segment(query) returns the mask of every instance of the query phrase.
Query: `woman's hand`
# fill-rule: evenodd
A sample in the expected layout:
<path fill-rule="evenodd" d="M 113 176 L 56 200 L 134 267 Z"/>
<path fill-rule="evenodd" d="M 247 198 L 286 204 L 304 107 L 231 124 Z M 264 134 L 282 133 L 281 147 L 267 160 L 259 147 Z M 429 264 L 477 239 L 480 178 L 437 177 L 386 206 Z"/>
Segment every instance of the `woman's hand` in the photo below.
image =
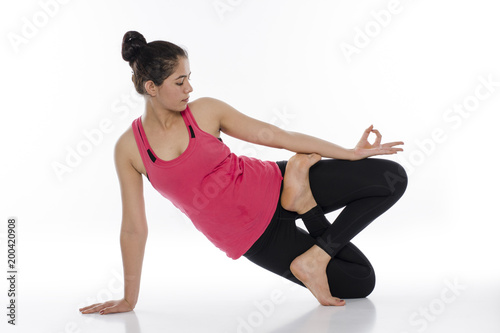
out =
<path fill-rule="evenodd" d="M 118 300 L 113 300 L 101 303 L 98 303 L 84 307 L 79 309 L 82 314 L 86 314 L 98 312 L 102 315 L 103 314 L 123 312 L 127 312 L 131 311 L 135 308 L 130 304 L 124 299 Z"/>
<path fill-rule="evenodd" d="M 360 140 L 354 149 L 354 160 L 362 159 L 370 156 L 381 155 L 395 154 L 400 151 L 404 150 L 401 148 L 394 148 L 394 146 L 399 145 L 403 145 L 404 143 L 400 141 L 381 144 L 381 139 L 382 137 L 379 131 L 373 128 L 373 124 L 370 127 L 365 130 Z M 374 143 L 372 145 L 368 140 L 369 134 L 373 132 L 377 135 Z"/>

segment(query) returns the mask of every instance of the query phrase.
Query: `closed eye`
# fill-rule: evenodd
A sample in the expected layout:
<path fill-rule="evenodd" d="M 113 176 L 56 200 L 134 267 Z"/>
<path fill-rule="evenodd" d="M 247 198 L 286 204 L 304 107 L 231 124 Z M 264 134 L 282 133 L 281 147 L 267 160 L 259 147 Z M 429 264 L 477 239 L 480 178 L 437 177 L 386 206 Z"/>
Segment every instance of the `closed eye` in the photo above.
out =
<path fill-rule="evenodd" d="M 176 85 L 181 86 L 183 85 L 184 81 L 184 80 L 186 76 L 184 76 L 182 81 L 180 83 L 176 83 Z M 191 73 L 189 73 L 188 80 L 190 80 L 190 77 Z"/>

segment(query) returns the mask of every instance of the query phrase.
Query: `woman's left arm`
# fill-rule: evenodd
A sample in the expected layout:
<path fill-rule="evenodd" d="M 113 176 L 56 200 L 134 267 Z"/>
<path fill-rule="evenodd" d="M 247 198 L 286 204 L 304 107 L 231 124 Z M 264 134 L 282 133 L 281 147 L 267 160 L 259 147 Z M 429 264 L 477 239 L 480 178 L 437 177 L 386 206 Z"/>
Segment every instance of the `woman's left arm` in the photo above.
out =
<path fill-rule="evenodd" d="M 393 154 L 403 149 L 399 148 L 394 148 L 395 145 L 404 144 L 401 142 L 396 142 L 380 145 L 381 137 L 380 133 L 371 126 L 364 132 L 361 139 L 354 149 L 347 149 L 333 143 L 308 135 L 296 132 L 283 130 L 278 127 L 247 116 L 225 103 L 215 99 L 207 98 L 205 102 L 209 104 L 211 110 L 216 113 L 220 120 L 220 127 L 221 131 L 233 137 L 249 142 L 275 148 L 285 149 L 299 153 L 317 153 L 323 157 L 347 160 L 356 160 L 371 156 L 385 154 Z M 374 144 L 370 144 L 367 139 L 372 131 L 378 136 Z"/>

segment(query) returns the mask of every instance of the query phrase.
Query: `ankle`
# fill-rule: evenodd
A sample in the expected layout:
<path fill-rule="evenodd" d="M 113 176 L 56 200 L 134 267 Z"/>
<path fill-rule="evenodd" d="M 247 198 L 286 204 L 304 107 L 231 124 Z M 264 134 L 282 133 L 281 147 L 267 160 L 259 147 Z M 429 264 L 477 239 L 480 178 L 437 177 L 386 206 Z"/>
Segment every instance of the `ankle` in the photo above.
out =
<path fill-rule="evenodd" d="M 331 256 L 320 247 L 317 245 L 313 245 L 310 249 L 312 258 L 318 262 L 327 263 L 331 260 Z"/>
<path fill-rule="evenodd" d="M 302 215 L 310 211 L 317 206 L 318 206 L 314 198 L 312 197 L 308 199 L 310 200 L 304 201 L 306 202 L 301 203 L 300 207 L 297 207 L 296 212 L 300 215 Z"/>
<path fill-rule="evenodd" d="M 295 211 L 300 215 L 302 215 L 308 212 L 316 206 L 318 206 L 314 203 L 309 203 L 299 208 Z"/>

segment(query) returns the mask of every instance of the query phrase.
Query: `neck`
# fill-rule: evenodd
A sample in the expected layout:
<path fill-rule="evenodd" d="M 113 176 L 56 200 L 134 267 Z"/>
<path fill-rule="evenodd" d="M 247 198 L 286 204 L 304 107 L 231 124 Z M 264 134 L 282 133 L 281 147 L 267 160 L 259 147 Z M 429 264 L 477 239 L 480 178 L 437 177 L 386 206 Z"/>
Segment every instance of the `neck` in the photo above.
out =
<path fill-rule="evenodd" d="M 159 128 L 162 130 L 169 130 L 178 120 L 181 116 L 180 112 L 175 111 L 171 111 L 160 107 L 154 104 L 151 99 L 146 99 L 145 111 L 142 120 L 143 124 L 146 123 L 148 127 Z"/>

